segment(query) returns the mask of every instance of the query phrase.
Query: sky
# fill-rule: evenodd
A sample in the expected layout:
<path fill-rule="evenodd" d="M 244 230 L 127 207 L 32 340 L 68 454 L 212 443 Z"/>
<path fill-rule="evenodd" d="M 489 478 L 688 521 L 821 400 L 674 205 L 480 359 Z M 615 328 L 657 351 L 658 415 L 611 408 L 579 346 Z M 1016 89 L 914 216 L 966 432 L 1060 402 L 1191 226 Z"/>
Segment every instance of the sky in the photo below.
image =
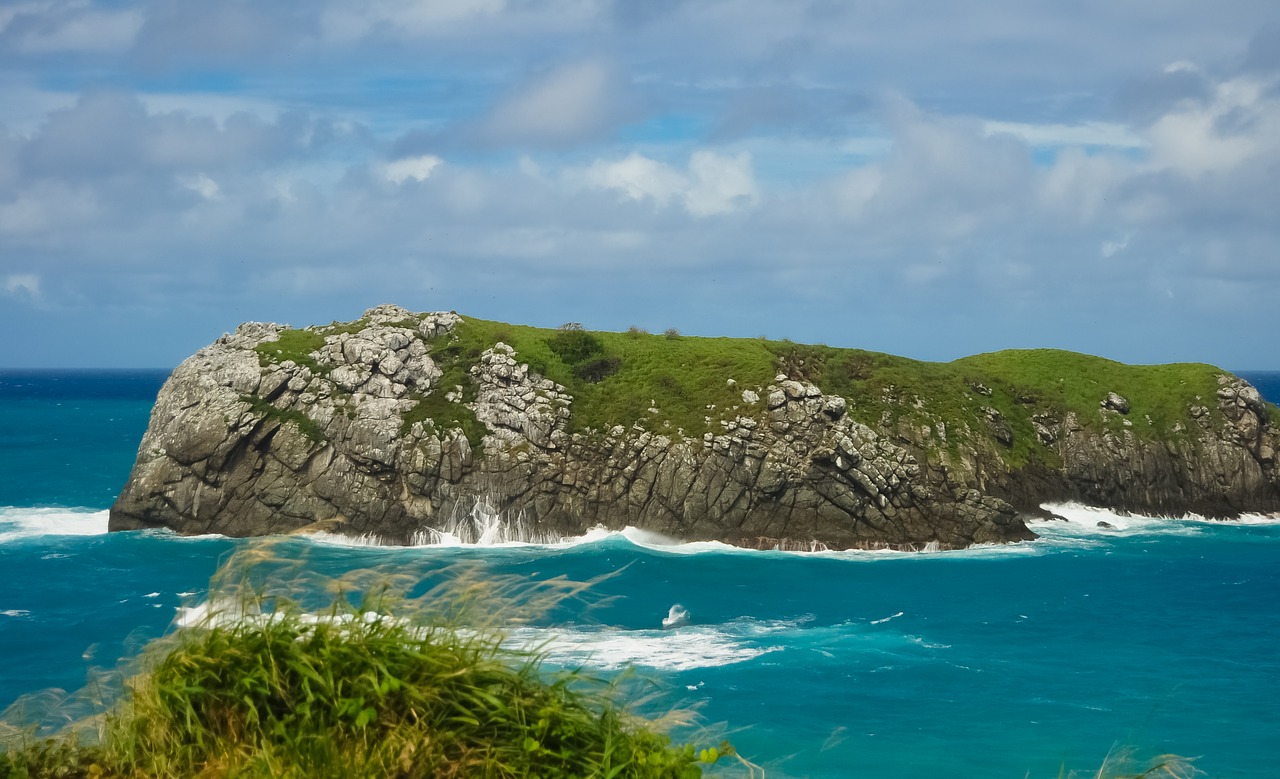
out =
<path fill-rule="evenodd" d="M 0 333 L 0 367 L 169 367 L 247 319 L 306 325 L 352 319 L 381 302 L 548 327 L 576 321 L 591 329 L 781 338 L 940 360 L 1008 348 L 1059 347 L 1138 364 L 1197 360 L 1237 370 L 1280 369 L 1280 5 L 1271 0 L 966 0 L 0 0 Z"/>

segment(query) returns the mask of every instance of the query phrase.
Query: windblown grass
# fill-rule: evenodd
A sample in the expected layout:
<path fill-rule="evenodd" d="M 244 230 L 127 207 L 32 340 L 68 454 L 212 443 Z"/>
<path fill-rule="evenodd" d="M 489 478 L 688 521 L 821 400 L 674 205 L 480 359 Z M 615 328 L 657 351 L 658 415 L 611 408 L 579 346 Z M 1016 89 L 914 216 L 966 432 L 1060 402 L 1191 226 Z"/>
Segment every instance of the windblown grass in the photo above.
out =
<path fill-rule="evenodd" d="M 557 579 L 544 582 L 489 581 L 476 571 L 433 572 L 424 584 L 419 573 L 367 569 L 329 579 L 269 546 L 249 546 L 224 565 L 212 585 L 208 605 L 186 625 L 148 646 L 124 685 L 124 696 L 103 713 L 73 721 L 50 735 L 33 728 L 9 729 L 0 758 L 0 777 L 514 777 L 691 778 L 734 752 L 727 743 L 695 752 L 694 745 L 675 745 L 664 731 L 681 717 L 658 723 L 642 718 L 620 702 L 621 687 L 574 672 L 550 672 L 537 649 L 508 647 L 495 625 L 534 618 L 568 599 L 589 598 L 590 584 Z"/>
<path fill-rule="evenodd" d="M 1161 755 L 1146 761 L 1139 760 L 1131 748 L 1115 748 L 1107 755 L 1102 764 L 1096 771 L 1087 773 L 1088 779 L 1194 779 L 1205 774 L 1193 765 L 1194 759 L 1172 754 Z M 1085 779 L 1080 774 L 1073 772 L 1068 774 L 1064 771 L 1060 773 L 1059 779 Z"/>
<path fill-rule="evenodd" d="M 346 778 L 495 777 L 690 779 L 727 769 L 763 779 L 763 770 L 737 756 L 729 743 L 702 747 L 672 742 L 668 731 L 691 723 L 689 712 L 672 711 L 656 722 L 637 715 L 635 678 L 607 682 L 579 672 L 555 672 L 545 667 L 539 649 L 507 645 L 500 627 L 544 621 L 562 607 L 591 608 L 595 582 L 494 578 L 475 567 L 417 568 L 405 563 L 330 575 L 308 553 L 316 548 L 284 538 L 244 546 L 218 569 L 203 607 L 189 611 L 176 630 L 150 644 L 112 680 L 108 678 L 69 698 L 37 694 L 0 716 L 0 779 Z M 1131 750 L 1116 749 L 1095 772 L 1061 772 L 1058 779 L 1190 779 L 1202 775 L 1188 759 L 1169 754 L 1141 763 Z"/>

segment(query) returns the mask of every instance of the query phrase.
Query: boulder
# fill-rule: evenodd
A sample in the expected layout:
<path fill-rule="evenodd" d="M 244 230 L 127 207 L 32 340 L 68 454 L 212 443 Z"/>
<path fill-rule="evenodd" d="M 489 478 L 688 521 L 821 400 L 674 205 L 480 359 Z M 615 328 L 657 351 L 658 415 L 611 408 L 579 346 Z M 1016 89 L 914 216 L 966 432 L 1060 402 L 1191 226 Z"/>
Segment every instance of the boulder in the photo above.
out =
<path fill-rule="evenodd" d="M 1131 409 L 1128 400 L 1122 396 L 1114 392 L 1109 392 L 1105 398 L 1100 402 L 1100 406 L 1106 409 L 1111 410 L 1123 415 L 1127 415 Z"/>

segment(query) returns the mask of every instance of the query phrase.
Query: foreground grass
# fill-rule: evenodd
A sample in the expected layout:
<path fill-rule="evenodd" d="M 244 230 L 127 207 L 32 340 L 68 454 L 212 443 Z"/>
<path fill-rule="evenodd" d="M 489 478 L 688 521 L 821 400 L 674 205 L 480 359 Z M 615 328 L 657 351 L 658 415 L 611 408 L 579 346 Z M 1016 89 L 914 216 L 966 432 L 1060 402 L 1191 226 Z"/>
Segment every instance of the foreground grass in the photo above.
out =
<path fill-rule="evenodd" d="M 121 693 L 92 689 L 89 712 L 63 702 L 20 718 L 11 707 L 0 719 L 0 779 L 344 778 L 513 777 L 628 779 L 691 779 L 729 767 L 739 775 L 764 778 L 764 771 L 738 756 L 728 742 L 702 748 L 673 742 L 666 731 L 690 723 L 686 712 L 672 712 L 658 722 L 634 714 L 635 688 L 544 668 L 538 650 L 509 647 L 498 627 L 537 621 L 571 601 L 576 611 L 589 603 L 594 581 L 495 579 L 474 568 L 418 568 L 401 560 L 392 568 L 362 569 L 332 576 L 317 571 L 307 545 L 275 540 L 247 545 L 229 558 L 212 581 L 205 609 L 172 633 L 153 642 L 123 671 Z M 1141 763 L 1131 751 L 1116 749 L 1096 771 L 1060 773 L 1059 779 L 1186 779 L 1201 775 L 1187 759 L 1167 754 Z"/>
<path fill-rule="evenodd" d="M 1176 755 L 1160 755 L 1144 763 L 1136 758 L 1132 750 L 1126 749 L 1114 749 L 1104 760 L 1100 768 L 1088 774 L 1089 779 L 1193 779 L 1204 774 L 1194 767 L 1192 759 Z M 1070 777 L 1077 777 L 1074 772 Z"/>
<path fill-rule="evenodd" d="M 152 645 L 126 684 L 124 698 L 105 713 L 73 724 L 50 736 L 30 730 L 12 730 L 0 758 L 0 777 L 403 777 L 634 777 L 683 779 L 702 776 L 704 768 L 733 753 L 729 745 L 699 750 L 672 742 L 660 725 L 640 718 L 619 703 L 617 689 L 579 674 L 544 672 L 539 653 L 506 647 L 500 634 L 483 625 L 460 630 L 457 619 L 475 608 L 478 595 L 502 598 L 496 587 L 467 576 L 409 599 L 397 582 L 366 576 L 364 581 L 336 580 L 328 609 L 319 614 L 288 591 L 268 591 L 246 580 L 195 623 Z M 579 592 L 576 585 L 554 581 L 520 605 L 525 612 Z"/>

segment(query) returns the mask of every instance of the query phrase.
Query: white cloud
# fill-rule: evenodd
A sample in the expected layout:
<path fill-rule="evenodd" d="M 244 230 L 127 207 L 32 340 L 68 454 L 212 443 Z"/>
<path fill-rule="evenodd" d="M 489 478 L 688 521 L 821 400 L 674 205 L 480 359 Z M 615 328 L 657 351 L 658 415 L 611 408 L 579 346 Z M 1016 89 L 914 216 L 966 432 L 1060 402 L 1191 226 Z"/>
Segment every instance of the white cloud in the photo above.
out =
<path fill-rule="evenodd" d="M 382 173 L 387 180 L 398 185 L 411 179 L 419 182 L 424 181 L 431 176 L 432 172 L 444 161 L 435 155 L 422 155 L 413 157 L 398 159 L 383 166 Z"/>
<path fill-rule="evenodd" d="M 209 115 L 184 111 L 154 113 L 132 92 L 90 91 L 82 93 L 74 106 L 50 112 L 45 122 L 32 134 L 23 153 L 25 166 L 30 174 L 86 181 L 110 173 L 141 178 L 158 172 L 176 175 L 222 175 L 223 169 L 254 165 L 264 172 L 266 167 L 304 165 L 342 143 L 360 143 L 359 139 L 348 139 L 334 124 L 317 121 L 296 112 L 283 112 L 275 122 L 268 122 L 246 113 L 236 113 L 219 122 Z"/>
<path fill-rule="evenodd" d="M 60 232 L 72 227 L 79 227 L 98 218 L 102 211 L 98 196 L 91 188 L 71 186 L 55 182 L 38 182 L 25 188 L 19 196 L 7 203 L 0 203 L 0 239 L 9 236 L 23 236 L 29 240 L 56 240 Z M 0 250 L 5 245 L 0 242 Z"/>
<path fill-rule="evenodd" d="M 879 166 L 866 166 L 845 173 L 836 180 L 832 192 L 836 204 L 839 210 L 848 215 L 856 218 L 862 214 L 880 190 L 884 182 L 885 174 Z"/>
<path fill-rule="evenodd" d="M 897 83 L 893 67 L 867 74 L 849 62 L 826 74 L 810 61 L 833 55 L 802 37 L 769 50 L 728 52 L 703 22 L 709 6 L 692 4 L 629 30 L 537 36 L 519 23 L 576 0 L 381 3 L 367 12 L 355 1 L 335 7 L 358 18 L 349 35 L 378 39 L 335 46 L 315 24 L 313 4 L 292 5 L 275 20 L 299 32 L 274 49 L 216 47 L 229 60 L 226 79 L 186 82 L 181 58 L 71 58 L 123 91 L 85 93 L 79 105 L 30 85 L 74 89 L 80 82 L 50 56 L 24 71 L 14 23 L 0 43 L 17 67 L 0 81 L 0 247 L 0 294 L 28 296 L 42 284 L 50 297 L 122 301 L 200 296 L 222 318 L 247 296 L 235 263 L 315 283 L 260 302 L 251 316 L 304 316 L 314 295 L 381 300 L 405 293 L 402 261 L 429 272 L 440 297 L 402 303 L 462 308 L 496 298 L 489 315 L 508 319 L 504 305 L 554 306 L 588 298 L 586 288 L 622 290 L 600 305 L 633 311 L 672 305 L 657 287 L 666 268 L 686 269 L 677 299 L 707 299 L 705 332 L 725 332 L 716 320 L 745 310 L 753 290 L 789 312 L 774 321 L 849 317 L 848 333 L 911 332 L 907 313 L 930 325 L 960 310 L 946 336 L 958 344 L 984 329 L 995 347 L 1035 338 L 1027 319 L 1002 318 L 1008 309 L 1043 312 L 1041 334 L 1070 331 L 1068 312 L 1130 302 L 1152 322 L 1159 318 L 1143 291 L 1154 277 L 1185 299 L 1197 278 L 1224 279 L 1222 318 L 1247 309 L 1239 299 L 1280 295 L 1274 166 L 1280 158 L 1277 92 L 1262 76 L 1227 78 L 1205 71 L 1195 90 L 1165 90 L 1138 111 L 1109 112 L 1104 78 L 1054 70 L 1055 82 L 983 83 L 982 102 L 973 102 L 963 62 L 924 89 Z M 761 84 L 806 93 L 734 136 L 715 134 L 734 92 Z M 143 35 L 176 49 L 196 33 L 149 19 Z M 175 91 L 138 95 L 128 84 L 140 72 Z M 752 16 L 720 3 L 716 19 L 757 25 Z M 794 303 L 824 296 L 840 302 L 824 313 Z M 1023 92 L 1025 84 L 1093 92 L 1068 95 Z M 635 107 L 654 112 L 614 138 Z M 796 20 L 790 4 L 757 1 Z M 815 110 L 826 99 L 848 101 L 838 110 Z M 1184 50 L 1148 60 L 1160 64 L 1188 54 Z M 1137 116 L 1129 125 L 1101 120 L 1116 115 Z M 340 274 L 355 258 L 363 263 L 359 274 Z M 977 111 L 999 104 L 999 122 Z M 610 57 L 556 61 L 603 51 Z M 370 129 L 342 130 L 354 118 Z M 707 75 L 734 74 L 712 85 Z"/>
<path fill-rule="evenodd" d="M 601 61 L 584 61 L 561 66 L 527 84 L 496 105 L 485 123 L 483 133 L 493 141 L 503 142 L 517 140 L 539 144 L 561 145 L 591 137 L 615 122 L 619 114 L 617 99 L 619 89 L 613 69 Z"/>
<path fill-rule="evenodd" d="M 587 183 L 598 188 L 616 190 L 632 200 L 652 199 L 659 206 L 665 205 L 675 196 L 688 188 L 688 178 L 673 167 L 633 152 L 624 159 L 612 162 L 598 160 L 583 174 Z"/>
<path fill-rule="evenodd" d="M 0 75 L 0 94 L 3 98 L 0 102 L 0 124 L 25 134 L 34 133 L 53 111 L 74 106 L 78 95 L 73 92 L 57 92 L 38 87 L 34 83 Z"/>
<path fill-rule="evenodd" d="M 610 163 L 599 159 L 579 175 L 582 181 L 590 187 L 613 190 L 632 200 L 651 200 L 661 208 L 674 200 L 681 203 L 692 216 L 701 217 L 727 213 L 752 207 L 759 201 L 760 193 L 753 173 L 750 155 L 744 152 L 728 155 L 699 149 L 691 155 L 687 170 L 683 171 L 633 152 L 625 158 Z"/>
<path fill-rule="evenodd" d="M 249 115 L 264 122 L 276 121 L 283 112 L 283 106 L 278 102 L 264 98 L 203 92 L 149 92 L 136 95 L 150 114 L 181 113 L 209 117 L 220 125 L 225 125 L 226 121 L 237 114 Z"/>
<path fill-rule="evenodd" d="M 20 39 L 19 49 L 31 53 L 70 52 L 103 52 L 124 51 L 133 43 L 144 22 L 142 13 L 133 11 L 118 12 L 90 12 L 77 15 L 50 29 L 26 35 Z"/>
<path fill-rule="evenodd" d="M 1090 154 L 1079 148 L 1068 148 L 1057 155 L 1052 165 L 1041 174 L 1036 194 L 1037 205 L 1056 218 L 1075 224 L 1092 222 L 1105 214 L 1106 210 L 1115 208 L 1118 203 L 1107 201 L 1124 183 L 1135 175 L 1137 164 L 1133 161 L 1109 155 Z"/>
<path fill-rule="evenodd" d="M 755 205 L 760 197 L 752 171 L 750 155 L 743 153 L 727 156 L 708 151 L 695 151 L 690 159 L 690 171 L 693 181 L 685 197 L 686 208 L 696 216 L 706 216 L 730 212 Z"/>
<path fill-rule="evenodd" d="M 1109 259 L 1128 247 L 1132 236 L 1125 235 L 1122 239 L 1105 241 L 1101 244 L 1100 251 L 1100 255 L 1105 259 Z"/>
<path fill-rule="evenodd" d="M 85 0 L 55 0 L 50 2 L 18 3 L 0 11 L 0 33 L 17 28 L 12 45 L 16 51 L 33 54 L 60 52 L 117 52 L 126 50 L 134 41 L 145 20 L 143 14 L 136 10 L 96 10 Z"/>
<path fill-rule="evenodd" d="M 198 194 L 206 200 L 215 200 L 221 198 L 221 190 L 216 181 L 202 172 L 193 176 L 181 176 L 178 180 L 182 186 Z"/>
<path fill-rule="evenodd" d="M 24 297 L 34 300 L 41 299 L 41 284 L 39 276 L 32 274 L 11 274 L 5 278 L 3 289 L 6 294 L 19 297 Z"/>
<path fill-rule="evenodd" d="M 1181 60 L 1170 63 L 1164 67 L 1162 72 L 1166 74 L 1187 73 L 1200 74 L 1204 72 L 1199 66 L 1192 62 L 1185 60 Z"/>
<path fill-rule="evenodd" d="M 1246 164 L 1273 162 L 1280 158 L 1280 101 L 1276 96 L 1276 83 L 1243 76 L 1217 84 L 1212 101 L 1208 104 L 1184 103 L 1154 122 L 1146 132 L 1151 142 L 1153 164 L 1193 178 L 1211 174 L 1226 174 Z"/>
<path fill-rule="evenodd" d="M 418 36 L 439 32 L 464 20 L 493 16 L 502 12 L 506 6 L 505 0 L 340 0 L 326 8 L 321 18 L 321 27 L 326 38 L 341 41 L 347 41 L 362 38 L 376 31 L 384 31 L 399 35 Z"/>
<path fill-rule="evenodd" d="M 1071 125 L 1063 124 L 1039 124 L 993 121 L 985 121 L 983 125 L 985 136 L 1010 135 L 1036 147 L 1083 146 L 1109 147 L 1124 149 L 1139 149 L 1146 147 L 1146 141 L 1126 125 L 1111 123 L 1091 121 Z"/>

